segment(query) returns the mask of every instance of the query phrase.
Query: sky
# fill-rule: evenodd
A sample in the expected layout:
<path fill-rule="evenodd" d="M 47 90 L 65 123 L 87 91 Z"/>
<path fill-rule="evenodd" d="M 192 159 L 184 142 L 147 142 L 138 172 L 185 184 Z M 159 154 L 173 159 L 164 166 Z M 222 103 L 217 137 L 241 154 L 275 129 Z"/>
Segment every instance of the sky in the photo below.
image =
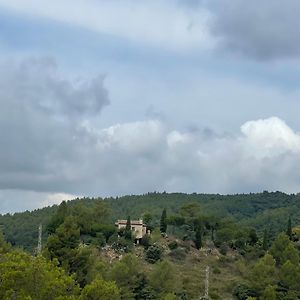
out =
<path fill-rule="evenodd" d="M 300 189 L 300 84 L 300 1 L 261 0 L 245 1 L 239 0 L 0 0 L 0 213 L 10 213 L 38 208 L 83 196 L 103 197 L 145 193 L 154 191 L 212 193 L 229 194 L 279 190 L 288 193 L 298 193 Z"/>

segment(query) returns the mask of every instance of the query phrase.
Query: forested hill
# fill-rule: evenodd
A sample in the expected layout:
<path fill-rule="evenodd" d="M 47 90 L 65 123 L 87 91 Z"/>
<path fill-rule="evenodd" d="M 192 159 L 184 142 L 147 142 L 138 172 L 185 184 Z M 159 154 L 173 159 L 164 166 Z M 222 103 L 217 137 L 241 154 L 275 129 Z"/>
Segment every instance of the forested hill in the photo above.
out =
<path fill-rule="evenodd" d="M 290 195 L 279 192 L 270 192 L 230 195 L 207 194 L 161 193 L 155 193 L 157 192 L 143 195 L 133 195 L 114 198 L 96 199 L 84 198 L 66 202 L 68 206 L 79 206 L 82 210 L 87 209 L 100 199 L 107 203 L 110 208 L 110 219 L 112 224 L 116 218 L 125 218 L 130 215 L 133 218 L 139 218 L 146 214 L 151 216 L 154 223 L 158 224 L 162 209 L 166 207 L 168 214 L 176 214 L 184 204 L 197 203 L 203 214 L 220 218 L 228 218 L 243 225 L 256 228 L 259 233 L 266 229 L 276 233 L 284 229 L 288 218 L 291 217 L 294 223 L 300 224 L 300 194 L 294 195 Z M 43 224 L 45 228 L 54 214 L 56 213 L 58 206 L 54 206 L 41 209 L 30 212 L 0 215 L 0 223 L 7 240 L 14 245 L 20 246 L 31 251 L 35 246 L 37 241 L 38 224 Z M 46 230 L 44 230 L 44 239 L 46 239 Z"/>

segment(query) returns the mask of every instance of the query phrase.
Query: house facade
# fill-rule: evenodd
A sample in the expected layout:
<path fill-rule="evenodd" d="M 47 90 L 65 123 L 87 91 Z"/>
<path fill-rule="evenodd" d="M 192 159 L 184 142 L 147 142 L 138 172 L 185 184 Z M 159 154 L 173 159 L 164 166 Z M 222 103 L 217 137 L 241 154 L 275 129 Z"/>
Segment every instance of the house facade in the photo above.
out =
<path fill-rule="evenodd" d="M 141 220 L 131 220 L 131 229 L 137 240 L 139 240 L 143 238 L 143 236 L 147 234 L 147 230 L 146 226 L 143 222 L 143 220 L 139 219 Z M 127 220 L 119 220 L 114 224 L 117 226 L 118 230 L 124 229 L 126 228 Z"/>

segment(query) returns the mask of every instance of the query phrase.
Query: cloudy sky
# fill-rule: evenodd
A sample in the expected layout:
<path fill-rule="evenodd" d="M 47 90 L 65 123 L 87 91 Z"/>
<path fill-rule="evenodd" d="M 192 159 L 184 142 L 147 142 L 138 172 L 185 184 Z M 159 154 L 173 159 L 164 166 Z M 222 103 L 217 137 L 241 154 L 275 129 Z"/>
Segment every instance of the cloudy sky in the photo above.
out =
<path fill-rule="evenodd" d="M 111 196 L 141 193 L 150 191 L 224 193 L 253 192 L 265 190 L 279 190 L 290 193 L 300 192 L 300 84 L 300 2 L 296 0 L 271 0 L 79 0 L 0 0 L 0 213 L 12 212 L 41 207 L 79 196 Z"/>

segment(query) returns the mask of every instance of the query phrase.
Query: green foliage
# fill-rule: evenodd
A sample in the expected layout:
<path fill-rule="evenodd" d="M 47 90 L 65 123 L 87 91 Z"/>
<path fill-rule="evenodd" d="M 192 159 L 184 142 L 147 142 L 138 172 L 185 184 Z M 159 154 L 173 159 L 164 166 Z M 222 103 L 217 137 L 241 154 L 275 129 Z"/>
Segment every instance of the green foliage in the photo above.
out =
<path fill-rule="evenodd" d="M 114 282 L 109 281 L 105 281 L 101 278 L 97 278 L 92 282 L 84 287 L 81 294 L 80 300 L 120 300 L 120 293 L 118 288 Z"/>
<path fill-rule="evenodd" d="M 27 211 L 22 213 L 16 213 L 12 215 L 8 214 L 1 216 L 0 214 L 0 228 L 2 228 L 4 234 L 7 241 L 13 246 L 18 246 L 27 250 L 33 252 L 36 247 L 37 243 L 38 235 L 38 228 L 40 224 L 44 225 L 48 223 L 51 218 L 55 213 L 57 206 L 36 210 L 31 212 Z M 47 233 L 44 229 L 42 238 L 44 243 L 47 238 Z"/>
<path fill-rule="evenodd" d="M 156 244 L 153 244 L 147 249 L 146 254 L 146 258 L 145 256 L 146 261 L 153 264 L 154 263 L 161 259 L 162 254 L 162 250 L 160 246 Z"/>
<path fill-rule="evenodd" d="M 287 235 L 282 233 L 275 240 L 272 245 L 270 249 L 270 254 L 272 254 L 275 259 L 277 264 L 280 265 L 284 264 L 287 260 L 290 260 L 296 263 L 297 262 L 299 261 L 299 256 L 296 249 L 295 248 Z"/>
<path fill-rule="evenodd" d="M 4 253 L 6 253 L 10 250 L 11 246 L 5 241 L 4 236 L 1 230 L 0 231 L 0 255 Z"/>
<path fill-rule="evenodd" d="M 50 234 L 54 233 L 59 226 L 63 223 L 69 212 L 68 213 L 68 209 L 66 201 L 62 201 L 62 202 L 59 206 L 55 215 L 54 214 L 47 225 L 47 230 Z"/>
<path fill-rule="evenodd" d="M 81 234 L 87 234 L 91 233 L 92 229 L 95 224 L 106 224 L 108 220 L 108 218 L 110 214 L 110 210 L 107 205 L 107 204 L 100 200 L 95 200 L 91 207 L 88 206 L 81 202 L 76 203 L 72 208 L 71 211 L 72 216 L 74 216 L 78 225 L 80 229 Z"/>
<path fill-rule="evenodd" d="M 295 264 L 288 260 L 287 260 L 281 268 L 280 271 L 280 275 L 279 275 L 283 286 L 287 287 L 286 288 L 298 291 L 300 291 L 300 284 L 299 286 L 300 278 L 300 268 L 299 264 Z"/>
<path fill-rule="evenodd" d="M 106 243 L 112 235 L 116 233 L 116 228 L 115 226 L 110 224 L 94 223 L 91 228 L 91 236 L 97 237 L 97 233 L 99 237 L 100 232 L 105 238 Z"/>
<path fill-rule="evenodd" d="M 125 239 L 130 240 L 132 240 L 131 222 L 130 216 L 128 216 L 125 229 L 124 231 L 124 235 Z"/>
<path fill-rule="evenodd" d="M 286 235 L 288 236 L 291 241 L 292 239 L 292 226 L 291 217 L 289 217 L 287 225 Z"/>
<path fill-rule="evenodd" d="M 245 300 L 249 298 L 250 297 L 256 297 L 257 295 L 255 291 L 245 284 L 239 284 L 234 288 L 233 293 L 233 295 L 239 300 Z"/>
<path fill-rule="evenodd" d="M 75 221 L 74 217 L 70 217 L 72 216 L 66 218 L 65 222 L 58 227 L 54 235 L 49 236 L 47 244 L 47 249 L 46 251 L 48 256 L 52 259 L 56 258 L 65 269 L 69 272 L 70 268 L 71 262 L 76 255 L 80 240 L 80 231 Z"/>
<path fill-rule="evenodd" d="M 144 246 L 145 249 L 147 250 L 151 245 L 152 244 L 151 235 L 147 234 L 143 236 L 140 242 L 141 245 Z"/>
<path fill-rule="evenodd" d="M 275 259 L 270 254 L 266 254 L 265 256 L 258 261 L 250 272 L 249 279 L 250 283 L 251 281 L 251 286 L 260 294 L 263 292 L 266 286 L 272 285 L 276 284 L 277 280 L 276 276 Z"/>
<path fill-rule="evenodd" d="M 75 217 L 70 216 L 65 219 L 64 223 L 60 225 L 57 229 L 55 233 L 49 236 L 47 244 L 47 248 L 45 251 L 45 255 L 51 259 L 57 259 L 62 267 L 70 274 L 75 273 L 77 281 L 79 282 L 81 286 L 84 286 L 86 282 L 86 278 L 90 264 L 90 249 L 83 247 L 79 247 L 80 241 L 80 230 L 75 221 Z"/>
<path fill-rule="evenodd" d="M 298 265 L 299 261 L 299 255 L 298 251 L 295 247 L 291 241 L 284 250 L 281 257 L 282 264 L 289 260 L 292 263 L 296 265 Z"/>
<path fill-rule="evenodd" d="M 220 196 L 214 195 L 151 193 L 140 196 L 128 196 L 115 199 L 80 199 L 65 203 L 58 207 L 48 208 L 30 213 L 0 216 L 0 222 L 7 238 L 15 245 L 22 245 L 31 251 L 37 244 L 37 228 L 42 219 L 49 224 L 51 234 L 44 250 L 45 256 L 52 261 L 43 260 L 59 270 L 74 283 L 74 287 L 71 293 L 57 293 L 56 300 L 81 299 L 85 295 L 86 299 L 106 299 L 105 289 L 114 286 L 122 299 L 163 299 L 168 296 L 177 299 L 195 299 L 203 293 L 206 264 L 212 266 L 211 279 L 211 299 L 232 299 L 230 294 L 236 282 L 245 282 L 246 285 L 239 285 L 234 291 L 236 298 L 245 300 L 250 297 L 258 299 L 273 299 L 275 288 L 278 299 L 299 299 L 299 271 L 298 234 L 294 229 L 292 240 L 286 234 L 276 235 L 285 230 L 287 221 L 290 215 L 294 224 L 300 224 L 300 195 L 287 195 L 279 192 L 273 193 L 264 192 L 260 194 Z M 118 237 L 114 223 L 117 218 L 124 218 L 125 214 L 136 218 L 143 215 L 147 225 L 152 227 L 151 242 L 146 235 L 142 241 L 144 247 L 134 246 L 131 238 Z M 0 295 L 0 299 L 38 299 L 20 284 L 22 276 L 16 272 L 16 288 L 10 288 Z M 213 249 L 215 244 L 224 255 L 229 249 L 227 257 L 223 256 L 217 261 L 214 248 L 210 253 L 198 252 L 191 248 L 193 240 L 198 248 L 200 239 Z M 161 237 L 160 230 L 163 209 L 167 209 L 170 216 L 165 216 L 169 240 L 178 242 L 168 244 L 168 239 Z M 13 252 L 0 234 L 0 265 L 3 257 Z M 168 261 L 161 261 L 162 252 L 168 245 L 170 249 L 169 254 L 164 256 Z M 27 254 L 28 264 L 38 265 L 36 258 Z M 119 261 L 116 257 L 121 257 L 126 252 L 132 253 Z M 3 277 L 9 278 L 6 273 L 11 271 L 6 268 Z M 152 263 L 157 262 L 152 265 L 147 264 L 142 257 Z M 79 289 L 79 284 L 82 288 L 81 297 Z M 103 290 L 103 295 L 99 297 L 99 293 Z M 266 227 L 270 230 L 263 232 Z M 27 276 L 32 276 L 26 271 Z M 20 267 L 25 265 L 21 262 Z"/>
<path fill-rule="evenodd" d="M 0 299 L 14 299 L 12 298 L 6 298 L 13 294 L 16 299 L 41 299 L 55 299 L 59 296 L 70 296 L 79 294 L 79 289 L 73 278 L 67 275 L 64 270 L 56 266 L 54 262 L 47 261 L 42 256 L 34 257 L 29 255 L 19 250 L 15 250 L 5 254 L 1 254 L 0 265 L 0 280 L 1 284 L 0 289 Z"/>
<path fill-rule="evenodd" d="M 144 274 L 138 274 L 137 279 L 136 285 L 134 289 L 134 293 L 135 297 L 136 300 L 156 300 L 157 298 L 156 292 L 155 292 L 153 288 L 149 285 L 148 280 Z"/>
<path fill-rule="evenodd" d="M 221 229 L 218 219 L 230 218 L 241 225 L 253 227 L 258 231 L 258 235 L 262 236 L 263 230 L 268 225 L 271 229 L 268 235 L 270 245 L 273 238 L 286 227 L 288 218 L 291 217 L 294 224 L 300 224 L 300 195 L 289 195 L 279 192 L 265 193 L 232 195 L 205 194 L 163 193 L 149 193 L 142 195 L 103 199 L 99 198 L 84 198 L 66 202 L 68 209 L 68 215 L 72 215 L 80 220 L 78 222 L 81 232 L 92 227 L 94 223 L 103 224 L 113 224 L 115 220 L 124 218 L 124 215 L 130 215 L 135 218 L 145 214 L 151 215 L 151 226 L 159 226 L 159 222 L 162 210 L 166 208 L 170 217 L 168 217 L 168 224 L 179 226 L 183 224 L 186 215 L 186 223 L 189 223 L 190 218 L 197 218 L 203 210 L 207 216 L 211 216 L 207 229 L 211 231 L 211 237 L 213 241 L 216 230 Z M 37 243 L 38 229 L 39 224 L 47 225 L 58 210 L 58 206 L 53 206 L 31 212 L 17 213 L 13 215 L 8 214 L 4 215 L 0 215 L 0 226 L 3 225 L 3 231 L 7 239 L 13 246 L 17 245 L 31 251 L 35 248 Z M 78 204 L 82 205 L 88 209 L 86 213 L 79 214 L 76 212 Z M 82 222 L 81 219 L 87 214 L 89 222 Z M 43 241 L 47 240 L 47 232 L 43 231 Z M 171 221 L 173 215 L 177 217 Z"/>
<path fill-rule="evenodd" d="M 139 264 L 137 259 L 133 254 L 129 254 L 124 256 L 121 261 L 115 263 L 110 272 L 109 277 L 111 280 L 115 281 L 117 285 L 120 289 L 122 299 L 134 299 L 134 290 L 137 284 L 138 280 L 139 268 Z"/>
<path fill-rule="evenodd" d="M 89 248 L 85 247 L 79 247 L 75 253 L 75 256 L 69 261 L 70 267 L 69 271 L 71 275 L 72 274 L 74 273 L 77 281 L 80 285 L 80 286 L 84 286 L 87 282 L 87 276 L 92 264 L 92 262 L 90 258 L 91 256 L 91 251 Z"/>
<path fill-rule="evenodd" d="M 179 298 L 173 293 L 166 293 L 168 294 L 164 295 L 163 300 L 178 300 Z"/>
<path fill-rule="evenodd" d="M 149 278 L 149 283 L 158 294 L 171 293 L 175 291 L 180 287 L 180 283 L 179 279 L 175 277 L 175 272 L 171 264 L 166 261 L 162 261 L 155 264 L 155 265 L 153 270 Z"/>
<path fill-rule="evenodd" d="M 165 234 L 167 230 L 167 216 L 166 209 L 163 209 L 163 210 L 160 221 L 160 232 L 163 234 Z"/>
<path fill-rule="evenodd" d="M 180 226 L 184 224 L 185 224 L 185 218 L 183 216 L 179 215 L 172 215 L 167 218 L 167 224 L 176 226 Z"/>
<path fill-rule="evenodd" d="M 146 214 L 143 214 L 143 221 L 147 227 L 147 229 L 152 230 L 154 226 L 153 223 L 153 218 L 152 214 L 148 213 L 144 213 Z"/>
<path fill-rule="evenodd" d="M 195 218 L 200 215 L 200 207 L 199 203 L 196 202 L 192 203 L 186 204 L 180 207 L 180 213 L 185 219 L 190 220 Z"/>
<path fill-rule="evenodd" d="M 203 246 L 202 241 L 202 226 L 198 225 L 200 226 L 197 226 L 195 238 L 195 245 L 197 249 L 199 249 Z"/>
<path fill-rule="evenodd" d="M 222 225 L 224 224 L 226 226 L 221 226 L 221 227 L 217 232 L 215 244 L 218 246 L 219 246 L 224 243 L 231 244 L 229 243 L 233 243 L 235 235 L 238 230 L 238 227 L 233 222 L 229 220 L 227 221 L 225 220 Z"/>
<path fill-rule="evenodd" d="M 266 287 L 262 295 L 261 300 L 276 300 L 277 298 L 276 294 L 276 290 L 274 286 L 269 285 L 269 286 Z"/>
<path fill-rule="evenodd" d="M 253 246 L 258 242 L 258 238 L 256 230 L 253 227 L 251 230 L 250 228 L 249 237 L 249 243 L 252 247 Z"/>
<path fill-rule="evenodd" d="M 267 231 L 265 228 L 263 235 L 263 240 L 262 244 L 263 250 L 266 250 L 264 251 L 268 250 L 269 246 L 269 236 Z"/>

